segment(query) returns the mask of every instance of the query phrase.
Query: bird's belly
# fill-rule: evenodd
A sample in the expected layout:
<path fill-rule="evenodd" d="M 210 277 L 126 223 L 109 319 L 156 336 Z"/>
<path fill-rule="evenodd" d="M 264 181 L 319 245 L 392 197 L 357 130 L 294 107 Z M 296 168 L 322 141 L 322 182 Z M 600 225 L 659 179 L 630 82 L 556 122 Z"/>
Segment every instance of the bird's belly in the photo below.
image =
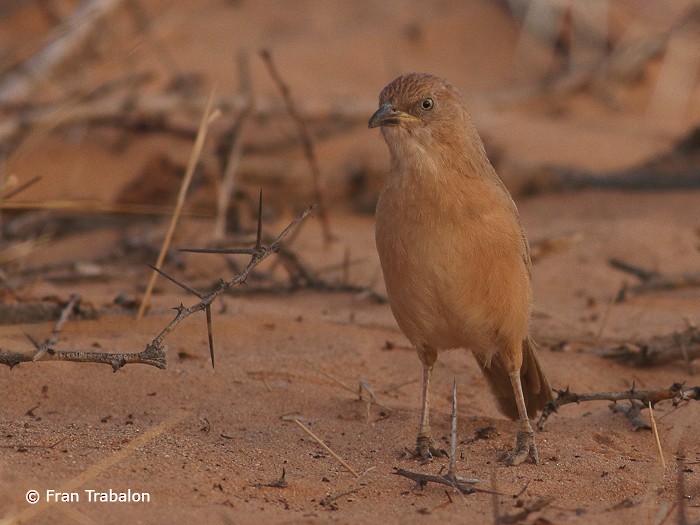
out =
<path fill-rule="evenodd" d="M 515 250 L 511 253 L 496 246 L 488 237 L 467 234 L 481 230 L 462 223 L 461 228 L 438 230 L 411 220 L 398 227 L 395 223 L 389 231 L 378 220 L 377 229 L 377 245 L 391 308 L 399 326 L 414 346 L 440 349 L 465 347 L 482 354 L 491 354 L 502 341 L 522 341 L 526 335 L 531 299 L 529 279 L 522 255 Z"/>

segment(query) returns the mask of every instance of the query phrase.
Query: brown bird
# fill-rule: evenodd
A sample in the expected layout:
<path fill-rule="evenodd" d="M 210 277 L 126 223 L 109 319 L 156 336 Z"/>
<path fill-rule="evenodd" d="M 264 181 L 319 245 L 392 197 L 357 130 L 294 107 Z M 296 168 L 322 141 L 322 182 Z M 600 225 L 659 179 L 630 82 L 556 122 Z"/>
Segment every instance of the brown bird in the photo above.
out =
<path fill-rule="evenodd" d="M 391 160 L 390 173 L 379 199 L 376 212 L 376 242 L 391 308 L 399 326 L 416 350 L 423 365 L 423 398 L 416 453 L 425 459 L 443 453 L 432 439 L 429 420 L 431 373 L 439 351 L 454 348 L 471 349 L 503 413 L 519 423 L 515 448 L 503 456 L 509 464 L 519 464 L 529 458 L 536 464 L 538 459 L 533 430 L 529 419 L 552 398 L 550 387 L 541 367 L 528 327 L 532 302 L 529 249 L 515 203 L 487 158 L 482 141 L 472 123 L 457 89 L 444 80 L 429 74 L 410 73 L 399 77 L 385 87 L 379 96 L 379 108 L 369 120 L 369 128 L 379 127 L 390 151 Z"/>

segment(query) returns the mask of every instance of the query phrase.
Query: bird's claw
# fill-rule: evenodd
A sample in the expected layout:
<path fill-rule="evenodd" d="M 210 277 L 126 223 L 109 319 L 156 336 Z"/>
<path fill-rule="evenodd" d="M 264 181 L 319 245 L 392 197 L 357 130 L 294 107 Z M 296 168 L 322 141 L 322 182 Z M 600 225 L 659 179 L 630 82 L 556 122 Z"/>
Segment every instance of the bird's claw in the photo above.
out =
<path fill-rule="evenodd" d="M 510 466 L 518 465 L 529 459 L 533 463 L 537 465 L 539 464 L 539 460 L 537 450 L 535 443 L 534 431 L 522 431 L 522 430 L 517 433 L 515 448 L 504 452 L 501 456 L 501 460 Z"/>
<path fill-rule="evenodd" d="M 435 457 L 449 457 L 449 454 L 444 449 L 440 448 L 430 436 L 418 436 L 416 443 L 416 447 L 414 452 L 414 456 L 428 462 Z"/>

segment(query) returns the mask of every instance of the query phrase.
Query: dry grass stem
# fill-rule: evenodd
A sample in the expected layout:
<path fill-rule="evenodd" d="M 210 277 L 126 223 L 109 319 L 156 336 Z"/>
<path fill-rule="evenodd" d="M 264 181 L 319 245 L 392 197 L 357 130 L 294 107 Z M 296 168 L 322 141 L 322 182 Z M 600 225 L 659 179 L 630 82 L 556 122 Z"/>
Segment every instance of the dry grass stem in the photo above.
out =
<path fill-rule="evenodd" d="M 195 169 L 203 148 L 207 133 L 208 128 L 214 115 L 211 110 L 214 94 L 214 87 L 211 91 L 201 119 L 197 137 L 193 146 L 188 163 L 187 169 L 179 190 L 175 209 L 173 214 L 155 266 L 157 268 L 161 268 L 170 245 L 179 218 L 185 203 L 187 193 L 194 174 Z M 136 318 L 141 319 L 148 305 L 158 274 L 155 270 L 152 274 L 141 302 Z"/>
<path fill-rule="evenodd" d="M 361 477 L 351 466 L 331 449 L 317 436 L 307 427 L 296 418 L 291 418 L 291 422 L 292 421 L 311 437 L 346 469 L 351 473 L 357 478 Z"/>
<path fill-rule="evenodd" d="M 653 409 L 651 401 L 649 401 L 648 404 L 651 426 L 653 433 L 657 449 L 662 467 L 664 469 L 666 468 L 666 464 L 661 444 L 658 430 L 654 415 Z"/>

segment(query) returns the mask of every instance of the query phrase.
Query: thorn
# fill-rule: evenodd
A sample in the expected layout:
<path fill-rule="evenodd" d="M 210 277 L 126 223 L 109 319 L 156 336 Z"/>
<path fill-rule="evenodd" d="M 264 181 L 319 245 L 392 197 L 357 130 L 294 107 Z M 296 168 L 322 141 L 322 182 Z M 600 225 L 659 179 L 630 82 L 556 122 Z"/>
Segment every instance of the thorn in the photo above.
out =
<path fill-rule="evenodd" d="M 262 220 L 263 198 L 263 192 L 261 187 L 259 194 L 259 200 L 258 219 L 257 230 L 256 243 L 255 247 L 258 252 L 261 248 L 262 234 Z"/>
<path fill-rule="evenodd" d="M 450 455 L 447 476 L 450 478 L 454 479 L 456 475 L 456 455 L 457 433 L 457 392 L 456 377 L 453 381 L 452 402 L 450 448 Z"/>
<path fill-rule="evenodd" d="M 203 298 L 203 294 L 192 287 L 165 272 L 158 268 L 152 265 L 148 264 L 149 267 L 161 275 L 177 285 L 201 299 Z M 179 308 L 183 308 L 182 303 Z"/>
<path fill-rule="evenodd" d="M 196 253 L 218 254 L 233 255 L 254 255 L 258 252 L 255 248 L 181 248 L 177 250 L 181 252 Z"/>
<path fill-rule="evenodd" d="M 206 305 L 205 310 L 207 323 L 208 339 L 212 367 L 213 369 L 215 364 L 214 353 L 213 337 L 212 324 L 212 317 L 210 305 Z"/>
<path fill-rule="evenodd" d="M 35 348 L 37 350 L 41 349 L 41 345 L 30 335 L 26 333 L 24 334 L 27 338 L 32 344 Z"/>

